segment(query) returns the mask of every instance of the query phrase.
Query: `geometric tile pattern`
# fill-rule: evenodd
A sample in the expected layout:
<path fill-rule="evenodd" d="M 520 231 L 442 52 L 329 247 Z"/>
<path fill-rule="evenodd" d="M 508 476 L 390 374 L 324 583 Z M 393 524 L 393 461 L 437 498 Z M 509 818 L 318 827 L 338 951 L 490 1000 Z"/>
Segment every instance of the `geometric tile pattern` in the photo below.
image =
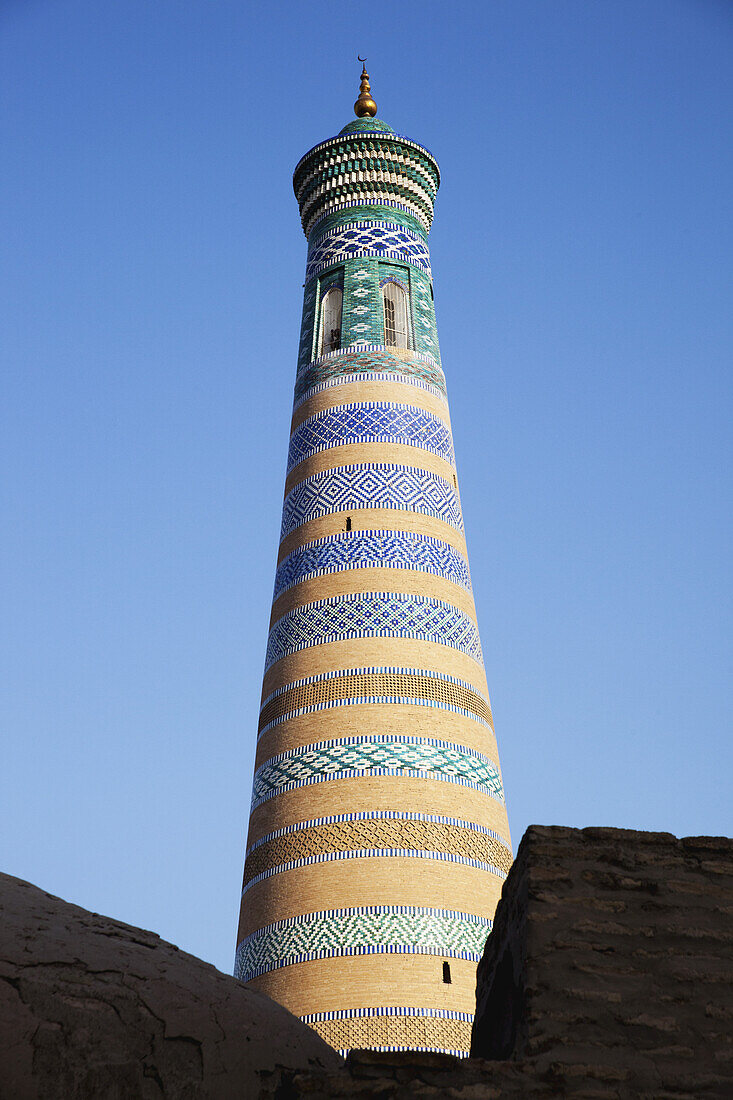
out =
<path fill-rule="evenodd" d="M 304 648 L 357 637 L 398 637 L 418 639 L 458 649 L 477 662 L 482 663 L 481 645 L 476 625 L 464 612 L 450 603 L 431 597 L 389 592 L 363 592 L 330 597 L 295 608 L 283 615 L 272 627 L 268 640 L 265 664 L 266 670 L 285 656 Z"/>
<path fill-rule="evenodd" d="M 336 534 L 306 543 L 289 554 L 277 569 L 273 599 L 294 585 L 314 576 L 362 568 L 386 568 L 407 569 L 435 574 L 470 591 L 470 579 L 467 561 L 452 545 L 437 538 L 416 533 L 391 530 L 355 530 Z"/>
<path fill-rule="evenodd" d="M 511 851 L 509 843 L 496 831 L 480 824 L 463 819 L 437 814 L 422 813 L 417 811 L 369 810 L 347 812 L 320 817 L 305 821 L 297 822 L 281 827 L 265 835 L 247 848 L 247 856 L 261 845 L 280 837 L 322 825 L 369 821 L 415 821 L 452 826 L 458 829 L 468 830 L 498 841 L 507 851 Z"/>
<path fill-rule="evenodd" d="M 383 373 L 410 376 L 435 387 L 444 395 L 446 391 L 445 377 L 435 358 L 413 354 L 403 359 L 390 352 L 382 345 L 363 345 L 358 348 L 346 348 L 306 363 L 305 369 L 299 373 L 295 387 L 295 398 L 296 402 L 312 387 L 325 381 L 354 373 L 359 374 Z"/>
<path fill-rule="evenodd" d="M 370 508 L 410 511 L 433 516 L 462 531 L 463 526 L 459 503 L 453 487 L 438 475 L 416 467 L 387 463 L 343 465 L 308 477 L 293 488 L 284 500 L 281 539 L 305 522 L 331 513 Z"/>
<path fill-rule="evenodd" d="M 386 1051 L 409 1050 L 432 1051 L 451 1054 L 458 1057 L 467 1057 L 471 1042 L 473 1014 L 441 1009 L 386 1007 L 337 1010 L 306 1015 L 299 1018 L 318 1033 L 323 1040 L 344 1056 L 352 1049 L 367 1048 Z"/>
<path fill-rule="evenodd" d="M 337 226 L 318 239 L 309 249 L 305 279 L 306 283 L 328 266 L 359 257 L 376 256 L 410 263 L 422 269 L 427 275 L 431 277 L 429 251 L 424 237 L 413 231 L 390 222 L 379 221 L 375 222 L 353 222 Z"/>
<path fill-rule="evenodd" d="M 458 784 L 480 791 L 503 802 L 503 790 L 497 766 L 485 755 L 464 746 L 436 739 L 397 735 L 373 734 L 319 742 L 272 756 L 256 770 L 253 783 L 252 810 L 274 796 L 315 783 L 379 775 L 427 779 Z"/>
<path fill-rule="evenodd" d="M 339 670 L 313 676 L 281 686 L 263 701 L 259 718 L 258 737 L 284 720 L 320 710 L 363 704 L 393 704 L 437 707 L 468 717 L 493 730 L 492 713 L 487 699 L 470 684 L 457 678 L 425 670 L 394 667 L 375 667 L 349 670 Z"/>
<path fill-rule="evenodd" d="M 357 382 L 389 382 L 412 386 L 424 390 L 447 406 L 446 396 L 436 386 L 422 380 L 415 375 L 395 372 L 391 373 L 364 371 L 360 373 L 351 373 L 327 379 L 313 385 L 294 401 L 293 412 L 316 394 L 338 385 L 344 385 Z M 350 366 L 353 372 L 353 362 Z"/>
<path fill-rule="evenodd" d="M 402 204 L 427 231 L 432 219 L 434 199 L 439 185 L 439 171 L 436 161 L 428 151 L 411 140 L 391 133 L 383 134 L 366 132 L 340 135 L 316 146 L 303 156 L 294 170 L 293 183 L 305 234 L 308 238 L 316 221 L 332 212 L 336 204 L 357 194 L 360 200 L 390 201 Z"/>
<path fill-rule="evenodd" d="M 336 859 L 392 856 L 437 859 L 450 862 L 458 862 L 505 876 L 512 864 L 511 852 L 494 838 L 473 828 L 462 828 L 417 817 L 362 817 L 354 820 L 307 825 L 254 845 L 246 859 L 244 874 L 244 889 L 266 877 L 301 866 Z"/>
<path fill-rule="evenodd" d="M 294 430 L 291 437 L 287 467 L 288 472 L 298 463 L 314 454 L 327 449 L 355 443 L 377 443 L 402 444 L 427 450 L 451 464 L 455 465 L 450 429 L 441 419 L 418 407 L 384 402 L 366 402 L 330 407 L 308 418 Z"/>
<path fill-rule="evenodd" d="M 315 959 L 365 954 L 429 954 L 479 962 L 492 922 L 486 918 L 451 910 L 411 906 L 367 906 L 310 913 L 293 918 L 281 920 L 255 931 L 241 942 L 237 950 L 235 976 L 244 982 L 271 970 Z"/>

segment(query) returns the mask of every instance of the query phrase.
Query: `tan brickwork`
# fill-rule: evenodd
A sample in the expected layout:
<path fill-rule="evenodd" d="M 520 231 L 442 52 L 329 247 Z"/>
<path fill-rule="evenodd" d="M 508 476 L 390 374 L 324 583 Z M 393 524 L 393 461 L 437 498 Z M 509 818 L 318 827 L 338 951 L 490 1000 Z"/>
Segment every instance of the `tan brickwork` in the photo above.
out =
<path fill-rule="evenodd" d="M 503 876 L 468 865 L 422 859 L 417 867 L 414 857 L 366 857 L 361 859 L 313 864 L 289 870 L 259 881 L 246 892 L 238 940 L 274 921 L 271 913 L 277 913 L 276 919 L 288 919 L 303 914 L 341 908 L 378 905 L 434 907 L 460 911 L 481 917 L 494 915 L 486 906 L 498 900 L 503 882 Z"/>
<path fill-rule="evenodd" d="M 450 422 L 447 400 L 442 397 L 408 383 L 360 380 L 356 382 L 342 383 L 320 391 L 304 402 L 295 410 L 291 423 L 291 433 L 308 418 L 327 409 L 346 404 L 366 402 L 388 402 L 421 408 L 444 421 L 449 428 Z"/>
<path fill-rule="evenodd" d="M 476 962 L 457 958 L 444 959 L 440 956 L 375 954 L 377 955 L 335 957 L 315 960 L 274 970 L 250 980 L 247 985 L 263 992 L 299 1016 L 311 1013 L 363 1007 L 430 1007 L 473 1014 L 476 994 Z M 443 983 L 443 961 L 448 961 L 451 972 L 451 984 Z"/>
<path fill-rule="evenodd" d="M 285 657 L 271 666 L 264 675 L 263 698 L 279 687 L 294 680 L 341 668 L 362 667 L 410 667 L 442 672 L 476 685 L 482 693 L 487 694 L 485 674 L 482 665 L 458 649 L 432 642 L 391 636 L 387 637 L 352 638 L 304 648 Z"/>
<path fill-rule="evenodd" d="M 414 736 L 446 741 L 482 753 L 499 766 L 496 742 L 491 730 L 468 717 L 450 712 L 451 724 L 446 729 L 446 712 L 437 708 L 372 702 L 357 706 L 337 707 L 305 714 L 278 724 L 263 734 L 258 743 L 255 767 L 259 768 L 265 761 L 282 752 L 287 752 L 325 740 L 337 740 L 360 735 Z"/>
<path fill-rule="evenodd" d="M 330 448 L 319 452 L 300 462 L 291 470 L 286 479 L 284 495 L 288 494 L 294 486 L 307 478 L 323 471 L 350 464 L 387 463 L 410 466 L 436 474 L 457 489 L 457 484 L 454 480 L 455 470 L 451 464 L 423 448 L 401 444 L 371 443 L 356 443 Z"/>
<path fill-rule="evenodd" d="M 286 791 L 258 806 L 251 814 L 247 846 L 254 844 L 263 836 L 293 823 L 350 811 L 395 810 L 441 815 L 474 822 L 492 830 L 509 841 L 509 827 L 504 803 L 471 788 L 427 779 L 374 776 L 364 776 L 348 780 L 336 780 Z"/>

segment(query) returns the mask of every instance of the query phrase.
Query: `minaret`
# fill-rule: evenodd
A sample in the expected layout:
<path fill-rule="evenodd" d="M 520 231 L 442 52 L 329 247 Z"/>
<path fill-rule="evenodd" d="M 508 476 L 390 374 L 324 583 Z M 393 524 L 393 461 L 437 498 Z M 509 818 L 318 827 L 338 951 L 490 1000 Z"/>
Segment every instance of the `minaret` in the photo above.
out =
<path fill-rule="evenodd" d="M 304 302 L 278 561 L 266 657 L 235 974 L 300 1016 L 335 1048 L 422 1049 L 468 1054 L 475 999 L 476 969 L 512 857 L 506 810 L 470 579 L 445 386 L 436 330 L 428 237 L 440 174 L 432 153 L 379 120 L 364 67 L 353 121 L 305 154 L 294 171 L 294 188 L 308 245 Z"/>

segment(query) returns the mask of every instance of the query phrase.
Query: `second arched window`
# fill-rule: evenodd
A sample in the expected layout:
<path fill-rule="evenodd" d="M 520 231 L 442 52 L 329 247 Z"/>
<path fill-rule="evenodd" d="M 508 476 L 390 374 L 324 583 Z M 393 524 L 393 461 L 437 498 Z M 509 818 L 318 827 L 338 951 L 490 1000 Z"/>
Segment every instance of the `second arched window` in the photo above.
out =
<path fill-rule="evenodd" d="M 409 348 L 410 342 L 409 307 L 408 296 L 404 288 L 397 281 L 389 280 L 382 285 L 382 291 L 384 314 L 384 341 L 386 345 L 396 347 Z"/>

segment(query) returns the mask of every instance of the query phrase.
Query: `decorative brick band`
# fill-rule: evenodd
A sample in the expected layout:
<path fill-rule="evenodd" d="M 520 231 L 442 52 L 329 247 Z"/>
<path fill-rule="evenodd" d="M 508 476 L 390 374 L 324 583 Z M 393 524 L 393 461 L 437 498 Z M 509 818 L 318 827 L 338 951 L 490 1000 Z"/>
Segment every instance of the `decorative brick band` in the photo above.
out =
<path fill-rule="evenodd" d="M 281 687 L 263 702 L 259 722 L 259 735 L 276 724 L 290 717 L 336 706 L 360 703 L 384 703 L 438 706 L 480 721 L 493 729 L 492 714 L 487 700 L 474 688 L 464 681 L 444 675 L 420 670 L 393 668 L 373 668 L 330 673 L 312 677 Z"/>
<path fill-rule="evenodd" d="M 352 374 L 397 374 L 404 377 L 412 377 L 436 388 L 443 397 L 446 392 L 445 378 L 441 367 L 432 357 L 419 355 L 415 353 L 406 353 L 404 358 L 388 351 L 383 345 L 361 345 L 345 348 L 312 361 L 298 376 L 295 386 L 295 402 L 299 401 L 305 393 L 318 384 Z"/>
<path fill-rule="evenodd" d="M 424 236 L 397 224 L 380 220 L 352 222 L 333 227 L 310 246 L 305 277 L 305 283 L 331 265 L 362 257 L 374 256 L 414 265 L 431 277 L 429 250 Z"/>
<path fill-rule="evenodd" d="M 234 975 L 244 982 L 271 970 L 318 959 L 369 954 L 426 954 L 478 961 L 493 923 L 489 919 L 457 911 L 411 906 L 371 906 L 316 912 L 278 921 L 254 932 L 238 944 Z"/>
<path fill-rule="evenodd" d="M 411 405 L 372 401 L 335 406 L 321 411 L 303 421 L 292 433 L 288 456 L 287 468 L 288 472 L 301 461 L 324 450 L 351 444 L 385 443 L 405 445 L 425 449 L 455 467 L 455 462 L 450 428 L 443 420 L 423 409 Z"/>
<path fill-rule="evenodd" d="M 286 656 L 302 649 L 356 637 L 390 637 L 411 638 L 447 646 L 461 651 L 478 663 L 483 664 L 478 630 L 471 618 L 458 608 L 443 600 L 406 593 L 384 592 L 365 592 L 341 595 L 305 604 L 286 613 L 272 627 L 268 640 L 265 664 L 266 670 Z"/>
<path fill-rule="evenodd" d="M 436 538 L 415 533 L 384 529 L 343 532 L 306 543 L 289 554 L 277 569 L 273 599 L 300 582 L 313 577 L 351 569 L 380 568 L 404 569 L 430 573 L 455 583 L 467 591 L 471 590 L 468 562 L 452 545 Z"/>
<path fill-rule="evenodd" d="M 436 739 L 384 734 L 374 734 L 322 741 L 276 755 L 263 763 L 255 772 L 252 795 L 252 811 L 271 798 L 291 790 L 322 782 L 379 776 L 427 779 L 452 783 L 469 787 L 503 802 L 504 793 L 498 768 L 487 756 L 461 745 Z"/>
<path fill-rule="evenodd" d="M 470 1049 L 473 1014 L 446 1010 L 399 1007 L 371 1008 L 338 1010 L 300 1016 L 301 1020 L 316 1031 L 326 1042 L 345 1056 L 349 1050 L 365 1048 L 391 1051 L 404 1049 L 437 1051 L 465 1058 Z"/>
<path fill-rule="evenodd" d="M 375 816 L 369 818 L 309 825 L 261 842 L 253 847 L 247 856 L 244 873 L 244 888 L 276 873 L 302 866 L 344 858 L 394 857 L 429 858 L 459 863 L 505 876 L 512 865 L 512 853 L 492 837 L 471 827 L 462 828 L 417 817 L 387 818 Z"/>
<path fill-rule="evenodd" d="M 342 822 L 391 820 L 406 821 L 422 821 L 454 826 L 460 829 L 468 829 L 496 840 L 509 851 L 510 843 L 494 830 L 474 822 L 439 814 L 426 814 L 416 811 L 368 810 L 349 812 L 325 816 L 284 826 L 267 834 L 247 848 L 246 856 L 262 844 L 279 837 L 288 835 L 301 829 Z"/>

